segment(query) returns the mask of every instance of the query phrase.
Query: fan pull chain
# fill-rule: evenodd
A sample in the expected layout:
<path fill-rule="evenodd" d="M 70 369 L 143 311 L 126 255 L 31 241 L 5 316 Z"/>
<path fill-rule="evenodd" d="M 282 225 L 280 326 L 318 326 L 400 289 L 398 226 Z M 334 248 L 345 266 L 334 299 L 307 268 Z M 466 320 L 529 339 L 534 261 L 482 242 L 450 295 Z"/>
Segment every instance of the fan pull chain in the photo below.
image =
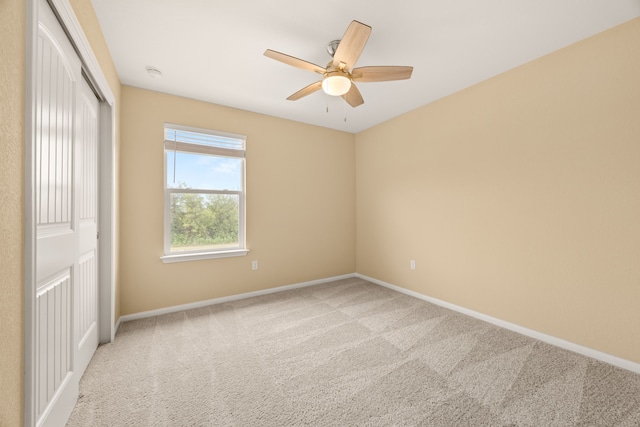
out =
<path fill-rule="evenodd" d="M 347 120 L 347 114 L 346 103 L 343 103 L 343 107 L 344 121 L 346 124 Z"/>

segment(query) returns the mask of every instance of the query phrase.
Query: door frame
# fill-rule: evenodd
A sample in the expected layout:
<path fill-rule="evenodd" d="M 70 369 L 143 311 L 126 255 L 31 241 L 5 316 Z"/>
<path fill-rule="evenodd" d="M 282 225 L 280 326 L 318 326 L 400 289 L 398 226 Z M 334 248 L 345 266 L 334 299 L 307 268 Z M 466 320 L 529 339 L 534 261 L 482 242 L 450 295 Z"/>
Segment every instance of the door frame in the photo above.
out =
<path fill-rule="evenodd" d="M 115 282 L 116 234 L 115 193 L 116 183 L 115 164 L 116 110 L 115 97 L 68 0 L 47 0 L 80 58 L 83 70 L 100 101 L 99 121 L 98 212 L 98 228 L 100 235 L 98 242 L 98 274 L 99 300 L 98 305 L 99 343 L 111 342 L 115 335 Z M 26 55 L 25 100 L 24 209 L 25 213 L 24 234 L 24 419 L 24 426 L 31 427 L 36 424 L 35 404 L 35 277 L 36 259 L 35 172 L 35 102 L 39 1 L 35 0 L 26 0 Z"/>

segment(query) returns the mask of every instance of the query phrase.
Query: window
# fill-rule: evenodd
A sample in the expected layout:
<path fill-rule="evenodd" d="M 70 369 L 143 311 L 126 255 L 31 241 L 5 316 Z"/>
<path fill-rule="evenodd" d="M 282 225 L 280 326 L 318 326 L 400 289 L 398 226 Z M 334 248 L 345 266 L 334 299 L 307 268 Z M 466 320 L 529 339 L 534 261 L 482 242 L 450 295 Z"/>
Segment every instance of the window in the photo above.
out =
<path fill-rule="evenodd" d="M 164 228 L 165 254 L 162 258 L 163 262 L 171 262 L 244 255 L 248 252 L 245 247 L 245 147 L 246 137 L 219 132 L 169 124 L 165 124 L 164 134 L 165 166 L 165 221 Z"/>

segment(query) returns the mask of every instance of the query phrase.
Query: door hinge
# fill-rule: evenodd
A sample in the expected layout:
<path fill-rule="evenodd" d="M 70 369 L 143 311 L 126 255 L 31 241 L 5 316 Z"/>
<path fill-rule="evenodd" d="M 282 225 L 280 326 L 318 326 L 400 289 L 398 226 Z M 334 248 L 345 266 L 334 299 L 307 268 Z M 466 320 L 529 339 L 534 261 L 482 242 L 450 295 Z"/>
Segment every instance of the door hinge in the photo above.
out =
<path fill-rule="evenodd" d="M 100 233 L 98 230 L 96 239 L 99 239 L 100 237 Z"/>

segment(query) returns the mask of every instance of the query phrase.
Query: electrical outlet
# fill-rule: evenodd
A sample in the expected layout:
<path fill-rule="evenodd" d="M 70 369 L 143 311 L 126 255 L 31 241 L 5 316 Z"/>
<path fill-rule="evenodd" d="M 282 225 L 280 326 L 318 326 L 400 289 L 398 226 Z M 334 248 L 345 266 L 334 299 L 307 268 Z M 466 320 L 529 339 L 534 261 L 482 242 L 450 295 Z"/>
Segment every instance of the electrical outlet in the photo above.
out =
<path fill-rule="evenodd" d="M 411 270 L 415 270 L 416 268 L 416 264 L 415 260 L 410 260 L 410 268 Z"/>
<path fill-rule="evenodd" d="M 258 270 L 258 262 L 257 260 L 253 260 L 251 266 L 252 270 Z"/>

